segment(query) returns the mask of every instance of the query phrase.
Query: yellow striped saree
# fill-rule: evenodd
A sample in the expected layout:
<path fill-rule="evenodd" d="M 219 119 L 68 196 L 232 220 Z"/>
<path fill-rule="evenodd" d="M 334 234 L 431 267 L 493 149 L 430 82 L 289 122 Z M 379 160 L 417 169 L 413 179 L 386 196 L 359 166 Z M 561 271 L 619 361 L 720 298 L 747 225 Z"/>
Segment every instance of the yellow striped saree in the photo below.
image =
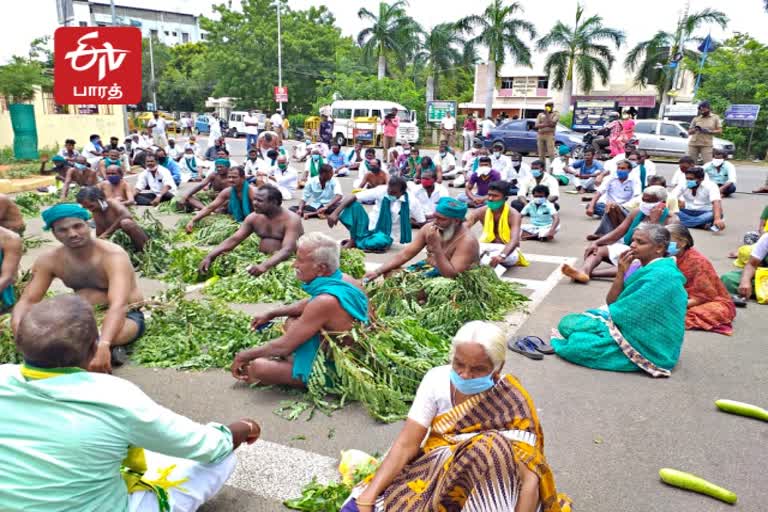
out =
<path fill-rule="evenodd" d="M 376 511 L 421 512 L 489 512 L 514 511 L 520 486 L 517 462 L 524 464 L 539 477 L 540 512 L 571 512 L 571 499 L 563 494 L 557 494 L 552 473 L 543 454 L 543 435 L 533 402 L 525 389 L 513 376 L 505 375 L 492 389 L 474 396 L 433 420 L 430 433 L 423 449 L 423 454 L 405 468 L 378 500 Z"/>

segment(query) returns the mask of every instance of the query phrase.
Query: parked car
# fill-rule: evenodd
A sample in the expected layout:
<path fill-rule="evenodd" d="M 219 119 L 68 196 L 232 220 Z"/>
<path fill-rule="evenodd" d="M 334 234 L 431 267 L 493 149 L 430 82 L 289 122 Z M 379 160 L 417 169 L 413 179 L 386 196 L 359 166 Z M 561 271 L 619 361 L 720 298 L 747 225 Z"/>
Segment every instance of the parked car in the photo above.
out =
<path fill-rule="evenodd" d="M 199 114 L 196 118 L 194 128 L 195 133 L 199 134 L 208 133 L 210 132 L 210 130 L 208 118 L 209 114 Z M 226 134 L 228 130 L 228 124 L 226 120 L 219 118 L 222 134 Z"/>
<path fill-rule="evenodd" d="M 680 121 L 648 119 L 636 120 L 635 135 L 639 142 L 639 149 L 647 151 L 650 156 L 679 157 L 688 153 L 688 141 L 689 137 L 688 130 L 691 123 Z M 733 142 L 727 140 L 713 137 L 713 148 L 724 150 L 730 159 L 734 156 L 735 146 Z"/>
<path fill-rule="evenodd" d="M 246 134 L 246 128 L 244 122 L 244 118 L 248 115 L 248 111 L 233 111 L 229 114 L 228 127 L 228 132 L 227 136 L 237 138 Z M 258 119 L 258 128 L 259 132 L 264 131 L 266 120 L 266 115 L 260 111 L 256 111 L 256 116 Z"/>
<path fill-rule="evenodd" d="M 488 139 L 481 139 L 485 147 L 490 148 L 497 143 L 502 143 L 506 151 L 515 152 L 525 155 L 530 154 L 535 154 L 537 150 L 536 139 L 537 133 L 534 129 L 535 119 L 519 119 L 515 120 L 508 120 L 492 130 Z M 559 123 L 556 128 L 555 141 L 555 146 L 566 145 L 573 151 L 581 145 L 583 135 L 573 131 Z"/>

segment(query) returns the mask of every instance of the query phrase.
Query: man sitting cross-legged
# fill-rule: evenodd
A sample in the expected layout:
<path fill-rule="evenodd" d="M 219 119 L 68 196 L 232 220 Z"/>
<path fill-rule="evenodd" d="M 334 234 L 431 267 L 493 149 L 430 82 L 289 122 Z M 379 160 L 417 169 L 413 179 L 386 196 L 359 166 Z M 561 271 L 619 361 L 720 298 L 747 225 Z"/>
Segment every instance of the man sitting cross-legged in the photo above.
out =
<path fill-rule="evenodd" d="M 223 487 L 236 465 L 235 449 L 243 443 L 254 443 L 260 436 L 260 426 L 250 418 L 236 421 L 227 426 L 217 423 L 199 424 L 156 403 L 131 382 L 113 376 L 88 372 L 101 347 L 96 321 L 87 301 L 78 296 L 60 295 L 28 307 L 15 332 L 16 346 L 24 359 L 23 365 L 0 365 L 0 406 L 4 420 L 0 424 L 0 463 L 13 470 L 4 477 L 0 495 L 3 510 L 60 512 L 71 511 L 178 512 L 196 510 Z M 171 468 L 162 482 L 155 480 L 164 468 Z"/>
<path fill-rule="evenodd" d="M 112 364 L 110 354 L 118 364 L 125 360 L 125 345 L 134 341 L 144 334 L 144 315 L 136 305 L 144 300 L 137 284 L 137 279 L 128 254 L 120 247 L 105 240 L 93 239 L 87 222 L 91 214 L 79 204 L 61 203 L 43 211 L 44 229 L 51 230 L 56 238 L 62 245 L 38 257 L 32 268 L 32 279 L 27 286 L 13 312 L 12 327 L 15 333 L 28 310 L 43 299 L 53 280 L 57 278 L 92 305 L 107 305 L 107 310 L 103 322 L 98 347 L 90 364 L 91 371 L 110 372 Z"/>
<path fill-rule="evenodd" d="M 104 194 L 107 199 L 114 199 L 126 206 L 135 205 L 134 192 L 132 188 L 123 178 L 123 172 L 122 168 L 116 165 L 109 165 L 105 170 L 106 180 L 99 183 L 97 186 Z"/>
<path fill-rule="evenodd" d="M 192 233 L 195 224 L 212 213 L 225 209 L 236 221 L 241 223 L 252 213 L 255 190 L 247 181 L 245 175 L 244 167 L 238 166 L 228 169 L 228 181 L 230 186 L 220 192 L 212 202 L 201 210 L 190 220 L 186 226 L 186 233 Z"/>
<path fill-rule="evenodd" d="M 286 260 L 292 256 L 296 250 L 296 242 L 303 233 L 303 227 L 300 217 L 282 206 L 282 194 L 276 187 L 269 185 L 263 185 L 256 190 L 253 197 L 253 212 L 247 216 L 239 229 L 230 237 L 214 249 L 204 258 L 199 267 L 200 272 L 207 273 L 210 266 L 219 255 L 231 251 L 251 235 L 255 233 L 260 237 L 260 251 L 272 256 L 260 264 L 252 265 L 248 268 L 249 273 L 255 277 L 264 273 L 281 262 Z"/>
<path fill-rule="evenodd" d="M 339 270 L 340 249 L 336 241 L 324 234 L 313 231 L 299 240 L 294 266 L 297 278 L 304 283 L 302 287 L 311 297 L 293 304 L 278 308 L 253 318 L 251 327 L 256 328 L 276 318 L 289 317 L 284 327 L 285 334 L 267 344 L 240 352 L 236 356 L 231 367 L 232 375 L 237 379 L 251 384 L 286 385 L 298 388 L 305 388 L 312 372 L 316 356 L 322 345 L 322 333 L 342 333 L 350 330 L 356 322 L 369 323 L 368 299 L 362 286 L 356 281 Z"/>
<path fill-rule="evenodd" d="M 220 158 L 215 160 L 215 172 L 210 174 L 186 193 L 180 196 L 178 200 L 179 205 L 185 207 L 188 211 L 201 210 L 206 206 L 194 195 L 207 188 L 218 194 L 225 190 L 229 187 L 228 172 L 230 168 L 230 160 Z M 226 207 L 222 206 L 220 212 L 226 212 Z"/>
<path fill-rule="evenodd" d="M 366 273 L 366 279 L 372 280 L 399 268 L 418 255 L 426 247 L 427 253 L 426 263 L 432 267 L 427 275 L 453 278 L 477 264 L 479 259 L 479 247 L 477 239 L 463 223 L 465 219 L 468 207 L 465 203 L 448 197 L 443 197 L 437 204 L 434 220 L 423 227 L 418 231 L 413 241 L 386 263 L 376 270 Z"/>
<path fill-rule="evenodd" d="M 337 207 L 343 196 L 342 188 L 338 180 L 334 175 L 333 167 L 329 164 L 323 164 L 319 170 L 319 174 L 309 179 L 303 191 L 302 199 L 298 205 L 290 207 L 290 210 L 295 212 L 304 219 L 330 214 Z"/>
<path fill-rule="evenodd" d="M 92 213 L 96 228 L 96 234 L 98 238 L 107 240 L 119 229 L 123 230 L 130 238 L 136 251 L 141 252 L 149 239 L 144 231 L 133 218 L 129 209 L 116 199 L 107 199 L 102 191 L 95 187 L 87 187 L 80 190 L 77 195 L 77 202 Z"/>

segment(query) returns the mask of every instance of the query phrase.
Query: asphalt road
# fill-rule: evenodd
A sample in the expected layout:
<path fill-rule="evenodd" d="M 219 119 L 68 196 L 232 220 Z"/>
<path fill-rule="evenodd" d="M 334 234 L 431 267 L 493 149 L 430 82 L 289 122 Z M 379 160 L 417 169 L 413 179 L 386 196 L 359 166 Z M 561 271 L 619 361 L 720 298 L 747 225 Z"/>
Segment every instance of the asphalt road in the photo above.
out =
<path fill-rule="evenodd" d="M 510 352 L 504 369 L 520 378 L 535 401 L 546 436 L 546 452 L 560 492 L 566 492 L 574 499 L 576 510 L 594 512 L 763 510 L 768 480 L 765 464 L 768 429 L 765 423 L 716 411 L 713 401 L 722 397 L 768 406 L 768 351 L 766 347 L 766 307 L 753 303 L 738 312 L 733 337 L 699 332 L 687 332 L 680 362 L 670 379 L 656 380 L 641 375 L 604 372 L 575 366 L 552 355 L 536 362 Z M 334 478 L 334 466 L 342 449 L 356 448 L 372 453 L 384 453 L 402 426 L 378 424 L 355 404 L 328 417 L 318 414 L 310 421 L 287 422 L 272 413 L 286 396 L 277 391 L 252 390 L 237 383 L 224 371 L 195 372 L 151 369 L 129 366 L 115 373 L 136 383 L 160 403 L 199 421 L 228 421 L 248 415 L 261 421 L 264 441 L 241 451 L 239 470 L 224 491 L 203 509 L 208 512 L 284 511 L 279 500 L 290 497 L 314 474 L 323 479 Z M 557 265 L 543 261 L 548 257 L 580 258 L 585 246 L 584 236 L 596 227 L 596 221 L 587 218 L 578 196 L 562 195 L 562 229 L 553 243 L 523 242 L 526 254 L 543 255 L 542 262 L 509 271 L 507 276 L 540 283 L 556 275 Z M 557 280 L 517 331 L 546 337 L 564 314 L 603 305 L 609 282 L 594 282 L 586 286 Z M 727 230 L 717 234 L 696 230 L 695 243 L 721 273 L 734 268 L 726 253 L 737 246 L 744 232 L 753 229 L 768 197 L 739 193 L 724 202 Z M 738 493 L 739 503 L 735 508 L 702 496 L 669 487 L 659 482 L 658 471 L 663 466 L 696 473 Z M 739 167 L 739 189 L 748 191 L 764 182 L 768 168 L 746 165 Z M 340 227 L 331 232 L 322 221 L 309 221 L 304 229 L 324 231 L 341 240 L 347 234 Z M 244 155 L 243 139 L 229 141 L 238 160 Z M 141 279 L 146 295 L 162 287 L 162 283 Z M 44 246 L 24 256 L 23 266 L 29 266 L 37 254 L 51 246 Z M 660 173 L 669 177 L 674 166 L 660 163 Z M 371 264 L 386 260 L 387 254 L 369 257 Z M 40 222 L 34 221 L 29 230 L 38 235 Z M 252 312 L 264 306 L 252 305 L 242 308 Z M 345 192 L 351 189 L 350 179 L 343 180 Z"/>

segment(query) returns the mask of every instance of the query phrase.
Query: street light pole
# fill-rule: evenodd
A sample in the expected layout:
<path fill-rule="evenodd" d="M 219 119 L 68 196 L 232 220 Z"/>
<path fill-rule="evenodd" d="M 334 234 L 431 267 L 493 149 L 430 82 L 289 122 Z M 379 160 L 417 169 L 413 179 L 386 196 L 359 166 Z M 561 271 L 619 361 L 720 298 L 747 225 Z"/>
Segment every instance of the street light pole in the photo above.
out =
<path fill-rule="evenodd" d="M 149 42 L 150 62 L 151 82 L 153 102 L 154 109 L 157 110 L 157 103 L 155 83 L 155 74 L 154 67 L 153 50 L 152 35 L 150 31 Z"/>
<path fill-rule="evenodd" d="M 278 87 L 282 88 L 282 62 L 281 39 L 281 21 L 280 0 L 277 0 L 277 27 L 278 49 Z M 283 107 L 282 101 L 279 101 L 279 108 L 282 113 Z"/>
<path fill-rule="evenodd" d="M 124 137 L 127 136 L 130 130 L 127 113 L 127 108 L 125 104 L 123 104 L 122 107 L 123 124 L 124 132 Z M 117 21 L 115 5 L 114 0 L 110 0 L 111 8 L 111 16 L 112 18 L 111 22 L 112 26 L 118 26 Z"/>

